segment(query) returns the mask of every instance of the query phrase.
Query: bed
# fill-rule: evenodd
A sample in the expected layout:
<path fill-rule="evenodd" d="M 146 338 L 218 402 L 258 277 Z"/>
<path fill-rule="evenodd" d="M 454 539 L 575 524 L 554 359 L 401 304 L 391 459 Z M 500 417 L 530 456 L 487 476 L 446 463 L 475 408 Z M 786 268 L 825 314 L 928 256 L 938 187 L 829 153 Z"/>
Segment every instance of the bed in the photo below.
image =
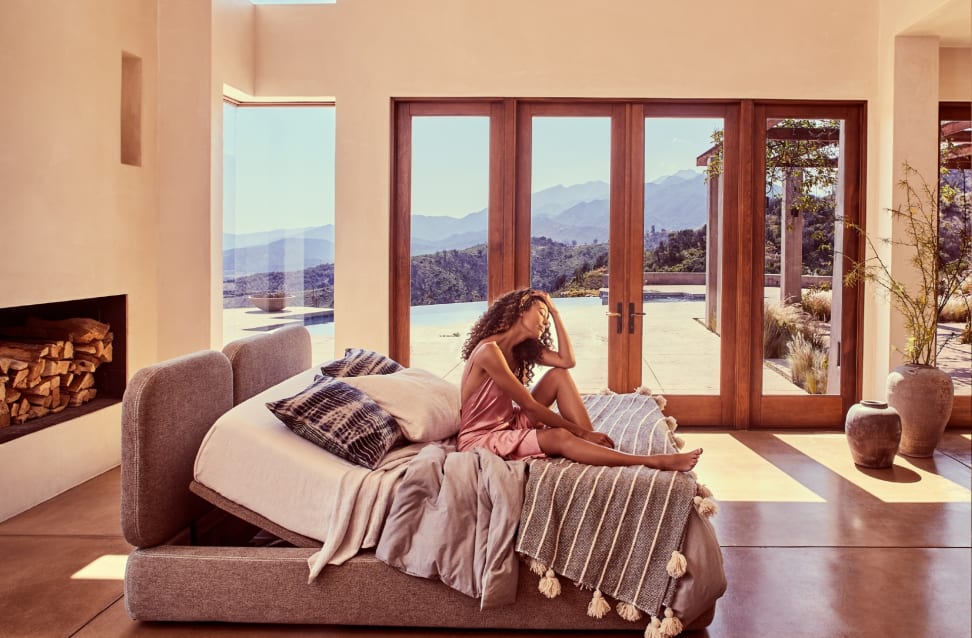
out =
<path fill-rule="evenodd" d="M 633 623 L 610 613 L 599 619 L 587 614 L 592 591 L 567 585 L 552 599 L 541 593 L 537 576 L 525 566 L 518 571 L 515 603 L 482 610 L 480 602 L 435 580 L 408 575 L 378 560 L 373 549 L 349 551 L 339 564 L 330 564 L 308 583 L 308 562 L 321 548 L 322 513 L 328 512 L 338 476 L 360 471 L 341 460 L 317 463 L 326 453 L 309 449 L 299 437 L 270 439 L 230 429 L 218 434 L 237 447 L 238 457 L 226 452 L 222 480 L 207 475 L 223 456 L 197 477 L 200 448 L 214 444 L 213 424 L 305 385 L 317 371 L 311 367 L 310 338 L 306 328 L 294 326 L 236 341 L 221 351 L 201 351 L 149 366 L 134 374 L 124 395 L 122 414 L 122 525 L 126 540 L 135 547 L 128 560 L 125 579 L 126 610 L 133 619 L 151 621 L 220 621 L 224 622 L 478 628 L 571 629 L 644 631 L 645 622 Z M 694 510 L 688 516 L 682 550 L 692 569 L 679 579 L 670 601 L 689 630 L 709 625 L 725 586 L 721 554 L 711 524 Z M 277 511 L 247 499 L 255 483 L 271 494 L 285 485 L 315 507 Z M 292 474 L 280 476 L 280 465 L 260 466 L 260 457 L 290 458 Z M 261 454 L 246 456 L 246 448 L 261 447 Z"/>

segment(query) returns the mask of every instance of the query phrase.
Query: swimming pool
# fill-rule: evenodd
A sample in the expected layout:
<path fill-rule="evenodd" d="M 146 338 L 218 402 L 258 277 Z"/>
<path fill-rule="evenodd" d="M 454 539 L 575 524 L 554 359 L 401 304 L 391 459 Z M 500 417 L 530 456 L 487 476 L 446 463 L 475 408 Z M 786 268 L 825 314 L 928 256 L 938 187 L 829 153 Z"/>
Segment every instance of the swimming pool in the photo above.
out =
<path fill-rule="evenodd" d="M 411 325 L 440 327 L 455 326 L 462 330 L 468 329 L 472 324 L 487 308 L 487 303 L 484 301 L 447 304 L 439 304 L 411 307 Z M 557 308 L 571 309 L 601 306 L 601 301 L 599 297 L 575 297 L 571 298 L 554 298 Z M 311 334 L 333 336 L 334 332 L 333 317 L 322 318 L 316 317 L 304 322 Z"/>

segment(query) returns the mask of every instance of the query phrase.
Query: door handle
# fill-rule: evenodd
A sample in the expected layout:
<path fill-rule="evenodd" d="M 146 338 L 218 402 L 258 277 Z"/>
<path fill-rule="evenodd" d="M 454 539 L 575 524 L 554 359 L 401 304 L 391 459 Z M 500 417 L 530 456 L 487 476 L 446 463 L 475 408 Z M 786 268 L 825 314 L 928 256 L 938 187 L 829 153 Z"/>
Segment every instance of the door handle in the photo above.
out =
<path fill-rule="evenodd" d="M 617 302 L 617 312 L 605 312 L 605 316 L 616 318 L 616 331 L 619 335 L 622 331 L 622 310 L 623 306 L 622 302 Z"/>
<path fill-rule="evenodd" d="M 642 312 L 635 312 L 635 305 L 633 302 L 629 302 L 629 307 L 628 311 L 629 317 L 628 322 L 629 334 L 634 334 L 634 320 L 635 316 L 645 316 L 646 313 Z M 620 309 L 620 303 L 619 305 L 619 311 Z"/>

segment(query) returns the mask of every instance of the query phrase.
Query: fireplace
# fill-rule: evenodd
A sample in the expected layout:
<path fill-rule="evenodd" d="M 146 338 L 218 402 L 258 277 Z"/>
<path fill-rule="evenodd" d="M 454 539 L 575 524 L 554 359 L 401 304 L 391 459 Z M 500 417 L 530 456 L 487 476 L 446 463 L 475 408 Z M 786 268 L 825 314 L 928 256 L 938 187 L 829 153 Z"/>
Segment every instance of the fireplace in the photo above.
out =
<path fill-rule="evenodd" d="M 110 361 L 101 362 L 93 371 L 94 387 L 98 390 L 95 398 L 80 405 L 66 407 L 58 412 L 16 423 L 0 428 L 0 444 L 120 402 L 124 393 L 127 377 L 126 363 L 127 311 L 126 295 L 117 295 L 8 308 L 0 308 L 0 341 L 10 342 L 22 337 L 23 328 L 30 322 L 39 320 L 47 322 L 78 318 L 90 319 L 109 325 L 112 336 Z"/>

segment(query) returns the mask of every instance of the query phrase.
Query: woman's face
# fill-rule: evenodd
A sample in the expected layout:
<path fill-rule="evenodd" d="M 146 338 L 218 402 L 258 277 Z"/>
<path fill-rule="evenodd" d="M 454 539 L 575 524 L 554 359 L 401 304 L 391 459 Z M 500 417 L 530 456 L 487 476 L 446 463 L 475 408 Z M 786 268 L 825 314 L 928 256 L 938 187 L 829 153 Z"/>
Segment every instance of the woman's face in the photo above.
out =
<path fill-rule="evenodd" d="M 539 300 L 535 300 L 528 309 L 523 312 L 520 319 L 524 326 L 533 334 L 538 338 L 542 335 L 549 325 L 549 310 L 544 302 Z"/>

